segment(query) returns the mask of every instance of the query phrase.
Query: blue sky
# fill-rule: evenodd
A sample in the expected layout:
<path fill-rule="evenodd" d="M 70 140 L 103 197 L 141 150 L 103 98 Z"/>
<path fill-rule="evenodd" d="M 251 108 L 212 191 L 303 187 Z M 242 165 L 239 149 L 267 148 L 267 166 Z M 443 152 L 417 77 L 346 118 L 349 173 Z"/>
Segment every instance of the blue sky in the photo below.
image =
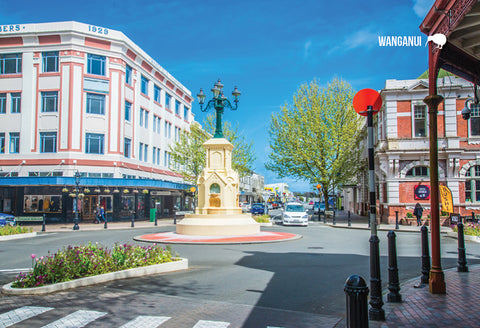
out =
<path fill-rule="evenodd" d="M 294 94 L 300 85 L 315 79 L 325 85 L 336 76 L 352 84 L 355 90 L 366 88 L 383 89 L 386 79 L 414 79 L 428 68 L 426 38 L 419 30 L 419 26 L 434 0 L 372 0 L 368 1 L 340 0 L 335 1 L 309 0 L 296 1 L 274 0 L 211 1 L 207 0 L 161 0 L 151 1 L 113 0 L 72 2 L 55 0 L 44 2 L 25 0 L 22 5 L 14 1 L 0 0 L 0 25 L 50 22 L 74 20 L 121 31 L 139 46 L 196 95 L 200 89 L 209 90 L 220 77 L 228 96 L 236 84 L 242 93 L 237 113 L 227 110 L 224 119 L 238 124 L 248 140 L 253 140 L 257 158 L 253 169 L 266 177 L 266 183 L 287 182 L 294 191 L 310 190 L 308 183 L 286 179 L 278 179 L 275 173 L 268 171 L 263 167 L 269 153 L 268 135 L 269 121 L 272 113 L 278 112 L 281 105 L 291 102 Z M 378 36 L 421 36 L 423 45 L 419 47 L 379 47 Z M 203 122 L 204 115 L 195 101 L 193 108 L 197 121 Z"/>

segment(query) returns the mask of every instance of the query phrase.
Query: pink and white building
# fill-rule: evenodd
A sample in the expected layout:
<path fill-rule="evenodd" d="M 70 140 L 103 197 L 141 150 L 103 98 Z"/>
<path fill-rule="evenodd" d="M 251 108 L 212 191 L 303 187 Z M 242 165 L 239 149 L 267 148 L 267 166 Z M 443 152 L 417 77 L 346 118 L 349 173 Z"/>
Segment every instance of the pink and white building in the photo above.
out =
<path fill-rule="evenodd" d="M 169 145 L 179 136 L 180 131 L 187 130 L 194 119 L 191 109 L 193 99 L 189 90 L 184 86 L 120 31 L 76 22 L 54 22 L 56 23 L 0 25 L 0 211 L 24 215 L 35 213 L 46 213 L 48 217 L 66 220 L 72 216 L 73 200 L 70 196 L 75 185 L 73 175 L 78 171 L 81 175 L 82 215 L 87 218 L 91 217 L 93 208 L 100 202 L 115 219 L 133 212 L 139 217 L 150 217 L 150 209 L 157 208 L 164 214 L 171 213 L 174 206 L 185 208 L 187 186 L 181 177 L 170 169 Z"/>

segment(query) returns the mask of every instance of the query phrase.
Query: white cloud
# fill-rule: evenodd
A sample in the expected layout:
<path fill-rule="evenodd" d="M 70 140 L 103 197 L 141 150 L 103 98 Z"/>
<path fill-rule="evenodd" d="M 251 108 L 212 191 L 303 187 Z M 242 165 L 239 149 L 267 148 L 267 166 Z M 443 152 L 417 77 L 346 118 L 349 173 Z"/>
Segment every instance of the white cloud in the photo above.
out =
<path fill-rule="evenodd" d="M 361 47 L 371 48 L 376 44 L 377 40 L 377 33 L 372 33 L 369 27 L 365 29 L 359 30 L 352 34 L 346 37 L 342 45 L 344 50 L 349 50 Z"/>
<path fill-rule="evenodd" d="M 309 41 L 305 42 L 304 47 L 304 59 L 305 61 L 309 58 L 310 54 L 310 50 L 312 45 L 312 41 L 311 40 L 307 40 Z"/>
<path fill-rule="evenodd" d="M 413 9 L 416 15 L 421 18 L 424 18 L 427 13 L 434 3 L 434 0 L 413 0 L 414 6 L 413 4 Z"/>

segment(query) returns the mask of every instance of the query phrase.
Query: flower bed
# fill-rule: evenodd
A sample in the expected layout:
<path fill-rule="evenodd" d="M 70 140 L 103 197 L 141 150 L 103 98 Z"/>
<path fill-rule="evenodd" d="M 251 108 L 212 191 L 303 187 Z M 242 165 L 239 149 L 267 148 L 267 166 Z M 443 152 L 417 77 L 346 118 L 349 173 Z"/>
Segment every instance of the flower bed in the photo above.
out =
<path fill-rule="evenodd" d="M 480 236 L 480 225 L 477 223 L 470 223 L 472 222 L 464 224 L 464 235 L 475 236 Z M 457 232 L 457 226 L 453 224 L 452 228 L 454 232 Z"/>
<path fill-rule="evenodd" d="M 3 227 L 0 227 L 0 236 L 5 236 L 18 234 L 29 233 L 33 231 L 33 228 L 30 227 L 30 228 L 18 226 L 13 226 L 7 225 Z"/>
<path fill-rule="evenodd" d="M 10 286 L 14 288 L 26 288 L 37 287 L 113 272 L 175 261 L 176 259 L 172 257 L 170 249 L 165 249 L 155 245 L 146 247 L 126 244 L 121 245 L 116 244 L 111 250 L 101 245 L 89 243 L 88 245 L 74 246 L 70 246 L 52 255 L 44 256 L 38 258 L 32 253 L 32 264 L 33 270 L 28 273 L 20 273 L 17 278 Z"/>

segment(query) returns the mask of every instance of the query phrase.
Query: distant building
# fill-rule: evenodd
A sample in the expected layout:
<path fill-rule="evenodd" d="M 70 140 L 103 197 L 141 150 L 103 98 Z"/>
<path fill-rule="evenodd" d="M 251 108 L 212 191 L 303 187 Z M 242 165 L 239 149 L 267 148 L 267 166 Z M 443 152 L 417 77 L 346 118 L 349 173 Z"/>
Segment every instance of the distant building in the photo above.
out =
<path fill-rule="evenodd" d="M 271 193 L 271 198 L 284 202 L 288 201 L 292 195 L 294 194 L 289 191 L 289 187 L 287 183 L 273 183 L 275 184 L 271 184 L 265 185 L 265 190 Z"/>
<path fill-rule="evenodd" d="M 424 208 L 424 217 L 428 217 L 431 208 L 428 193 L 430 188 L 429 167 L 429 149 L 428 108 L 423 100 L 428 94 L 428 80 L 418 79 L 414 80 L 387 80 L 385 87 L 381 92 L 384 106 L 375 118 L 375 150 L 376 188 L 378 217 L 384 222 L 394 222 L 397 210 L 400 218 L 405 217 L 408 212 L 412 213 L 415 205 L 418 201 Z M 473 87 L 471 83 L 453 76 L 446 76 L 438 80 L 438 93 L 445 98 L 439 107 L 438 118 L 438 155 L 439 183 L 448 187 L 453 193 L 454 212 L 470 216 L 472 211 L 480 213 L 480 106 L 474 106 L 470 120 L 462 119 L 461 111 L 464 107 L 466 99 L 473 97 Z M 346 188 L 351 194 L 348 199 L 349 207 L 359 214 L 366 214 L 368 207 L 368 177 L 364 174 L 359 179 L 357 187 Z"/>
<path fill-rule="evenodd" d="M 47 218 L 63 221 L 71 220 L 73 208 L 74 174 L 78 171 L 81 176 L 81 216 L 85 219 L 93 218 L 93 211 L 98 203 L 104 206 L 109 216 L 114 218 L 131 217 L 132 211 L 139 218 L 151 217 L 150 209 L 158 209 L 162 215 L 171 214 L 174 207 L 184 208 L 189 201 L 185 191 L 187 187 L 181 176 L 170 169 L 169 144 L 178 138 L 181 130 L 187 130 L 194 119 L 191 109 L 192 99 L 191 92 L 121 32 L 102 27 L 74 22 L 37 23 L 3 26 L 0 33 L 0 211 L 18 215 L 47 214 Z"/>
<path fill-rule="evenodd" d="M 252 172 L 251 174 L 240 178 L 240 183 L 239 187 L 240 191 L 240 197 L 239 202 L 247 202 L 251 204 L 259 202 L 263 202 L 263 198 L 262 195 L 264 191 L 264 177 L 256 173 Z"/>

